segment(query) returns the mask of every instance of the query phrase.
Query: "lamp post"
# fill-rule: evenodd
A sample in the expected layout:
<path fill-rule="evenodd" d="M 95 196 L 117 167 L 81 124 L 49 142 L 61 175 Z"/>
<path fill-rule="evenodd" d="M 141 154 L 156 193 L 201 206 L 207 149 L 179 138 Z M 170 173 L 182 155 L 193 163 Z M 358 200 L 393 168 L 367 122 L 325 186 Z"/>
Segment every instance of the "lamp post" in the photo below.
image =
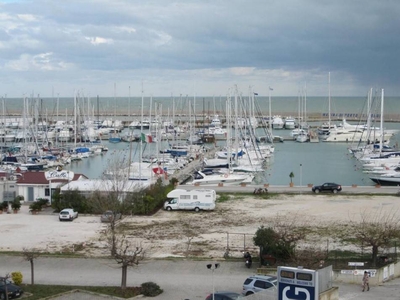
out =
<path fill-rule="evenodd" d="M 213 294 L 215 294 L 214 277 L 214 272 L 218 267 L 219 269 L 220 264 L 218 263 L 214 263 L 216 264 L 207 264 L 207 268 L 212 271 L 212 299 L 215 300 L 215 295 Z"/>
<path fill-rule="evenodd" d="M 300 164 L 300 175 L 299 177 L 300 181 L 300 188 L 302 185 L 302 164 Z"/>

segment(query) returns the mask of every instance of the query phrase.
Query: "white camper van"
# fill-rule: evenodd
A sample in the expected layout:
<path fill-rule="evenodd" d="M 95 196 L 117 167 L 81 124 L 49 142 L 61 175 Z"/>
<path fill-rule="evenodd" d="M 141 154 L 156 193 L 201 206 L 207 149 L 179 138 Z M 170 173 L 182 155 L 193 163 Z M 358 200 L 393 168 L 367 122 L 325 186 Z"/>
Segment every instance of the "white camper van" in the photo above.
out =
<path fill-rule="evenodd" d="M 202 210 L 212 210 L 215 208 L 216 196 L 216 191 L 211 189 L 200 189 L 192 190 L 176 189 L 172 191 L 166 196 L 170 199 L 164 203 L 164 209 L 169 211 L 174 210 L 195 210 L 196 212 Z"/>

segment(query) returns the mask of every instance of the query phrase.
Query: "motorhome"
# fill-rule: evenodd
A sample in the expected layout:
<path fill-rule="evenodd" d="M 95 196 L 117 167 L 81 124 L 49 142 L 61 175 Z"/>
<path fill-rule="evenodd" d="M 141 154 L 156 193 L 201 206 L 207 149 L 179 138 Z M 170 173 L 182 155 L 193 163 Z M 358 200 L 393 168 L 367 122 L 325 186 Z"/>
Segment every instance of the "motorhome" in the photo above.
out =
<path fill-rule="evenodd" d="M 167 194 L 167 198 L 170 199 L 164 203 L 164 209 L 169 211 L 174 210 L 193 210 L 197 212 L 201 210 L 214 210 L 215 206 L 216 198 L 216 191 L 211 189 L 198 189 L 192 190 L 176 189 Z"/>

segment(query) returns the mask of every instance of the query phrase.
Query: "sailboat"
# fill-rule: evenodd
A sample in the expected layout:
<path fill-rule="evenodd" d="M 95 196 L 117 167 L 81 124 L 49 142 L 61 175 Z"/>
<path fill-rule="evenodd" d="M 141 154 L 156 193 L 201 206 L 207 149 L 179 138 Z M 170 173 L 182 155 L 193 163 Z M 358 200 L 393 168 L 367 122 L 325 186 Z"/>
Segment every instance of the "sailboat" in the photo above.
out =
<path fill-rule="evenodd" d="M 301 115 L 299 119 L 300 120 L 298 129 L 297 134 L 295 137 L 296 142 L 304 143 L 305 142 L 309 141 L 309 137 L 307 121 L 306 114 L 306 92 L 303 99 L 302 97 L 299 98 L 300 104 L 299 102 L 300 115 Z"/>
<path fill-rule="evenodd" d="M 113 126 L 109 133 L 110 133 L 109 142 L 112 143 L 118 143 L 122 141 L 121 137 L 119 133 L 119 129 L 121 122 L 118 120 L 116 120 L 116 84 L 114 84 L 114 120 L 112 124 Z"/>
<path fill-rule="evenodd" d="M 232 164 L 237 163 L 238 154 L 240 153 L 238 147 L 238 121 L 237 114 L 238 110 L 237 99 L 238 92 L 236 92 L 235 97 L 235 110 L 236 114 L 234 120 L 235 118 L 235 140 L 232 146 L 231 133 L 231 127 L 230 123 L 231 115 L 231 103 L 230 99 L 227 99 L 226 104 L 227 129 L 226 146 L 226 157 L 220 160 L 221 165 L 224 161 L 228 168 L 225 172 L 219 173 L 213 173 L 208 175 L 201 171 L 197 171 L 191 184 L 196 185 L 208 185 L 212 186 L 221 185 L 235 185 L 251 183 L 254 178 L 254 174 L 251 172 L 242 174 L 233 172 Z M 236 153 L 233 156 L 232 153 Z M 216 159 L 212 160 L 215 162 Z"/>
<path fill-rule="evenodd" d="M 329 71 L 328 80 L 328 92 L 329 90 L 328 97 L 328 122 L 325 122 L 318 127 L 317 131 L 319 136 L 326 138 L 332 130 L 336 130 L 336 125 L 331 123 L 331 99 L 330 80 L 330 73 Z"/>

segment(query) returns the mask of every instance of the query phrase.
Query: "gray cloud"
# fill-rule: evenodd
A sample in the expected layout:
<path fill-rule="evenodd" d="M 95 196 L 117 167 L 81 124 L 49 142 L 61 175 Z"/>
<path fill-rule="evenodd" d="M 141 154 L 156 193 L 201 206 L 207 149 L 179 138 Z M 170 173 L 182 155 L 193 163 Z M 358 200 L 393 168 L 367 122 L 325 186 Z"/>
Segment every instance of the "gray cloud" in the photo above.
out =
<path fill-rule="evenodd" d="M 134 87 L 133 93 L 140 91 L 142 81 L 146 82 L 146 90 L 156 95 L 195 93 L 201 95 L 225 94 L 236 83 L 245 91 L 250 84 L 261 93 L 268 94 L 268 85 L 273 85 L 276 95 L 295 95 L 306 82 L 309 95 L 327 95 L 328 71 L 332 74 L 332 91 L 338 95 L 364 95 L 370 87 L 385 88 L 387 95 L 398 95 L 400 90 L 398 82 L 399 59 L 397 55 L 400 2 L 389 0 L 383 2 L 365 1 L 272 0 L 170 1 L 164 0 L 142 1 L 103 0 L 99 1 L 61 1 L 37 0 L 33 1 L 4 1 L 0 6 L 0 92 L 17 97 L 34 90 L 46 97 L 53 89 L 67 97 L 76 89 L 85 89 L 89 93 L 100 93 L 105 96 L 112 95 L 114 82 L 128 91 L 128 86 Z"/>

